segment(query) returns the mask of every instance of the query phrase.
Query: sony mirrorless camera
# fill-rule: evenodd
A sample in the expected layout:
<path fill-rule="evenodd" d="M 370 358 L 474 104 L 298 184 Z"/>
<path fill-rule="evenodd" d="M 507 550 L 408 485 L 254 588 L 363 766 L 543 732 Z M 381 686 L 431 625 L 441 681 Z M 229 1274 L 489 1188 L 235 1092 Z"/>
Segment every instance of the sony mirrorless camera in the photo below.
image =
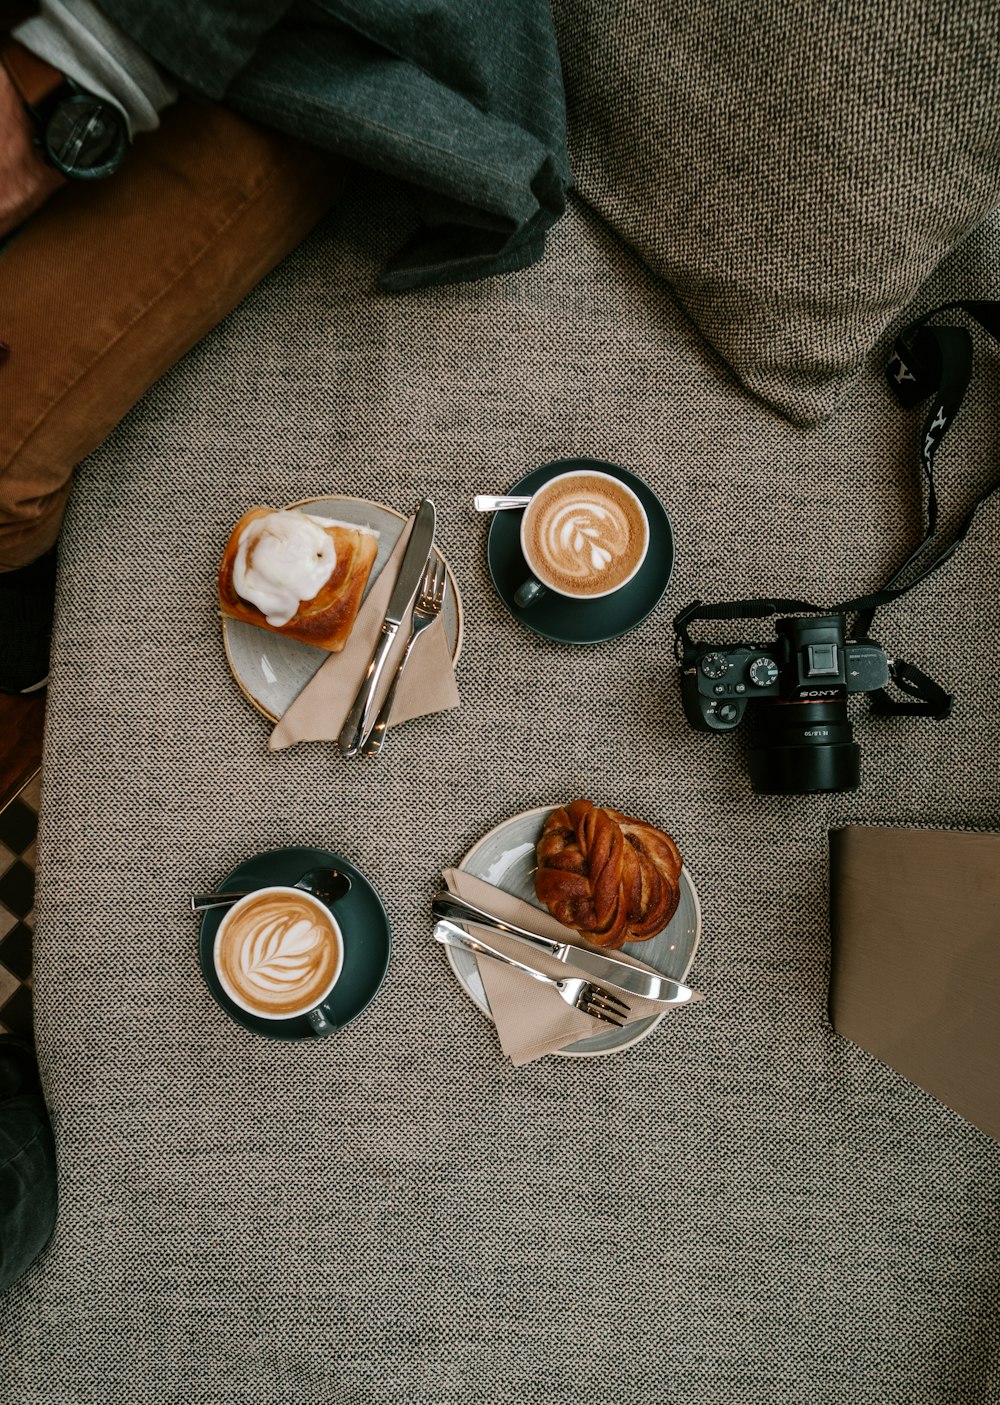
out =
<path fill-rule="evenodd" d="M 847 713 L 847 695 L 881 690 L 889 682 L 889 661 L 881 646 L 869 640 L 847 640 L 843 615 L 776 620 L 776 640 L 768 644 L 707 645 L 685 642 L 681 665 L 683 708 L 690 724 L 701 731 L 729 732 L 738 726 L 749 703 L 754 702 L 756 734 L 749 756 L 749 770 L 753 791 L 765 794 L 792 794 L 856 790 L 860 781 L 860 754 Z"/>

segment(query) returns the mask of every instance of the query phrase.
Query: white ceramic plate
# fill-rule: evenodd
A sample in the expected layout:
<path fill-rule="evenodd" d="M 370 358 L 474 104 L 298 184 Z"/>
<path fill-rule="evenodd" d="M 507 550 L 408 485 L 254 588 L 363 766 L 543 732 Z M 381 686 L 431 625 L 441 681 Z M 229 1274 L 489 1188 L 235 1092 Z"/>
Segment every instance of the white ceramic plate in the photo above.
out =
<path fill-rule="evenodd" d="M 223 641 L 230 670 L 247 699 L 273 722 L 277 720 L 329 656 L 327 652 L 254 625 L 222 617 Z M 287 506 L 352 525 L 368 527 L 378 534 L 378 550 L 366 590 L 366 595 L 388 558 L 408 518 L 394 509 L 368 500 L 334 495 L 303 500 Z M 462 606 L 455 578 L 439 550 L 433 549 L 447 569 L 448 585 L 442 612 L 443 623 L 453 660 L 457 661 L 461 648 L 463 627 Z"/>
<path fill-rule="evenodd" d="M 551 807 L 543 807 L 520 813 L 501 823 L 480 839 L 458 864 L 459 868 L 542 909 L 534 891 L 535 849 Z M 692 967 L 701 932 L 700 901 L 686 865 L 681 872 L 681 890 L 678 908 L 667 927 L 645 942 L 626 945 L 622 950 L 669 978 L 684 981 Z M 610 1054 L 631 1046 L 648 1036 L 664 1017 L 668 1009 L 662 1013 L 620 1029 L 612 1028 L 581 1040 L 557 1052 L 563 1057 L 595 1057 Z M 457 980 L 476 1005 L 488 1018 L 492 1016 L 475 957 L 454 947 L 443 948 Z"/>

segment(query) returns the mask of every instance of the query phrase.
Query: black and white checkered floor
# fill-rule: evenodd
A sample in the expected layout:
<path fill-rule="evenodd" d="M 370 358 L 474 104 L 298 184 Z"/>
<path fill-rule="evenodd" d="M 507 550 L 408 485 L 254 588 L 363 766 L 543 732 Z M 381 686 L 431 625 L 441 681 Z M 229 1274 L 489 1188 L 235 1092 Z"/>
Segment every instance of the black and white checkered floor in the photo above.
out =
<path fill-rule="evenodd" d="M 35 873 L 35 853 L 41 776 L 36 776 L 0 814 L 0 1033 L 10 1032 L 28 1040 L 33 1039 L 32 986 Z"/>

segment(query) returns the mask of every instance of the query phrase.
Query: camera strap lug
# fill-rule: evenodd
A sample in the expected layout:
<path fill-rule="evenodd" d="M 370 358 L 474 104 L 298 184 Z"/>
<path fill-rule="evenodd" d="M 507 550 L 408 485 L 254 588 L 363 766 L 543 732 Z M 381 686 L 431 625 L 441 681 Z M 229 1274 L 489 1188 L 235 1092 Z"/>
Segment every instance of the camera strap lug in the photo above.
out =
<path fill-rule="evenodd" d="M 889 660 L 890 677 L 893 683 L 914 701 L 906 702 L 896 700 L 883 688 L 870 694 L 871 711 L 881 716 L 909 715 L 914 716 L 926 716 L 940 721 L 950 717 L 956 696 L 948 693 L 919 669 L 903 660 L 897 658 Z"/>

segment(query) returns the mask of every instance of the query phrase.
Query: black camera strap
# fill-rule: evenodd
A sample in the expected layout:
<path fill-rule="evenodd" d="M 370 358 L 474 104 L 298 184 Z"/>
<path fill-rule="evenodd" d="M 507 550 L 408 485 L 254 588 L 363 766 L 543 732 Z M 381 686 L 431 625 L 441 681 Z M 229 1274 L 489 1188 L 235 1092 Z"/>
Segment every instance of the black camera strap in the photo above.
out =
<path fill-rule="evenodd" d="M 694 648 L 687 627 L 695 620 L 763 619 L 782 614 L 858 614 L 853 634 L 861 640 L 868 636 L 876 610 L 908 593 L 951 558 L 967 535 L 981 506 L 1000 489 L 999 475 L 973 505 L 951 542 L 920 564 L 938 529 L 938 500 L 934 477 L 935 454 L 957 415 L 971 379 L 973 363 L 972 337 L 965 326 L 928 326 L 931 319 L 953 310 L 963 311 L 1000 343 L 1000 301 L 962 301 L 941 305 L 906 326 L 898 336 L 887 371 L 889 385 L 904 408 L 912 408 L 930 398 L 921 440 L 921 474 L 927 490 L 927 526 L 921 541 L 880 590 L 833 605 L 818 605 L 798 599 L 757 598 L 709 606 L 695 600 L 674 618 L 675 655 L 680 661 L 684 648 Z M 890 661 L 890 676 L 909 701 L 894 700 L 884 689 L 871 694 L 873 710 L 882 715 L 922 715 L 942 719 L 950 714 L 954 699 L 922 671 L 900 659 Z"/>

